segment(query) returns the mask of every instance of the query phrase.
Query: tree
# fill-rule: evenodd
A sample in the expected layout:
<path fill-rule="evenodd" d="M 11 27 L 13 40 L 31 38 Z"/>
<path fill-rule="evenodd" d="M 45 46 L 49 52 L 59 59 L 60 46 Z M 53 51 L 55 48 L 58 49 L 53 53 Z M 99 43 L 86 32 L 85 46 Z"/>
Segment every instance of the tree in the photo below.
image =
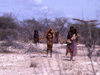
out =
<path fill-rule="evenodd" d="M 16 39 L 17 35 L 17 30 L 19 26 L 18 27 L 18 23 L 16 19 L 17 18 L 15 18 L 10 14 L 5 14 L 7 15 L 0 16 L 0 38 L 1 36 L 0 40 L 3 40 L 8 38 L 8 35 L 10 37 L 11 35 L 11 37 Z"/>

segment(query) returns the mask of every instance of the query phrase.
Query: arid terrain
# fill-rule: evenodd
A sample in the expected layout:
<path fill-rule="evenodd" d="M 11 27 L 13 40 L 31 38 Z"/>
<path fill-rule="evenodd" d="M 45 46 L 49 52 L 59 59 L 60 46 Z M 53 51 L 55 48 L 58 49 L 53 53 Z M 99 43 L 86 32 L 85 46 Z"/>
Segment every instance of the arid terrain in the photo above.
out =
<path fill-rule="evenodd" d="M 95 51 L 91 54 L 93 54 L 91 58 L 90 58 L 87 56 L 88 52 L 87 48 L 84 45 L 80 44 L 78 46 L 78 52 L 77 56 L 74 57 L 74 61 L 69 61 L 71 55 L 65 56 L 66 48 L 66 44 L 54 44 L 53 49 L 53 56 L 51 57 L 46 55 L 46 44 L 37 44 L 37 45 L 30 42 L 30 43 L 19 42 L 14 41 L 14 42 L 10 44 L 4 41 L 1 41 L 0 44 L 0 75 L 100 75 L 100 56 L 98 52 L 100 51 L 100 46 L 98 46 L 96 45 Z"/>

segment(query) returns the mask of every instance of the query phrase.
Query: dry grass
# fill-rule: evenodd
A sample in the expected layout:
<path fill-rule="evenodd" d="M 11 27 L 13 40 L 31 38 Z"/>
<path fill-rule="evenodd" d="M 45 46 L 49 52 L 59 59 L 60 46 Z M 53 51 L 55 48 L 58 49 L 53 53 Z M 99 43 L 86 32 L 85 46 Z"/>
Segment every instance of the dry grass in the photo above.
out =
<path fill-rule="evenodd" d="M 37 67 L 37 63 L 33 62 L 31 62 L 30 67 L 36 68 Z"/>

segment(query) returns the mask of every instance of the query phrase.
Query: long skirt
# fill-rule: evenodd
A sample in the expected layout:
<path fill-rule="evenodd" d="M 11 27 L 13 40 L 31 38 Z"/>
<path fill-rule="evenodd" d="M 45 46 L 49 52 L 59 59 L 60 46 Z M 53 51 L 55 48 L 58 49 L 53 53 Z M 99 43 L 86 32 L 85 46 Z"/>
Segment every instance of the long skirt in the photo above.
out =
<path fill-rule="evenodd" d="M 67 45 L 67 52 L 71 54 L 72 56 L 76 56 L 77 54 L 77 47 L 76 40 L 73 40 L 71 44 Z"/>
<path fill-rule="evenodd" d="M 71 45 L 70 48 L 74 57 L 75 56 L 77 55 L 77 45 L 76 40 L 73 40 Z"/>

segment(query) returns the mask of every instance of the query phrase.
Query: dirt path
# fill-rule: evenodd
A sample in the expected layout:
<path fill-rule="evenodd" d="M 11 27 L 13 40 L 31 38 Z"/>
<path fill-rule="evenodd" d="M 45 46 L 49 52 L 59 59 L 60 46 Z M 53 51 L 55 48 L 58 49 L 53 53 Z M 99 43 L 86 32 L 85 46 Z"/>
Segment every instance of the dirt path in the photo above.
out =
<path fill-rule="evenodd" d="M 0 53 L 0 75 L 94 75 L 93 69 L 92 68 L 90 59 L 86 56 L 86 52 L 87 53 L 84 47 L 82 48 L 81 46 L 81 51 L 79 47 L 78 49 L 78 55 L 75 57 L 74 58 L 75 61 L 69 61 L 69 54 L 66 58 L 65 55 L 65 45 L 55 45 L 53 49 L 53 56 L 52 58 L 48 57 L 46 57 L 46 52 L 40 53 L 41 52 L 33 53 L 35 52 L 31 53 L 14 53 L 6 54 Z M 96 75 L 100 75 L 100 61 L 99 63 L 100 57 L 96 58 L 95 60 L 94 56 L 92 60 L 94 68 L 96 73 Z M 98 59 L 98 63 L 97 61 Z"/>

